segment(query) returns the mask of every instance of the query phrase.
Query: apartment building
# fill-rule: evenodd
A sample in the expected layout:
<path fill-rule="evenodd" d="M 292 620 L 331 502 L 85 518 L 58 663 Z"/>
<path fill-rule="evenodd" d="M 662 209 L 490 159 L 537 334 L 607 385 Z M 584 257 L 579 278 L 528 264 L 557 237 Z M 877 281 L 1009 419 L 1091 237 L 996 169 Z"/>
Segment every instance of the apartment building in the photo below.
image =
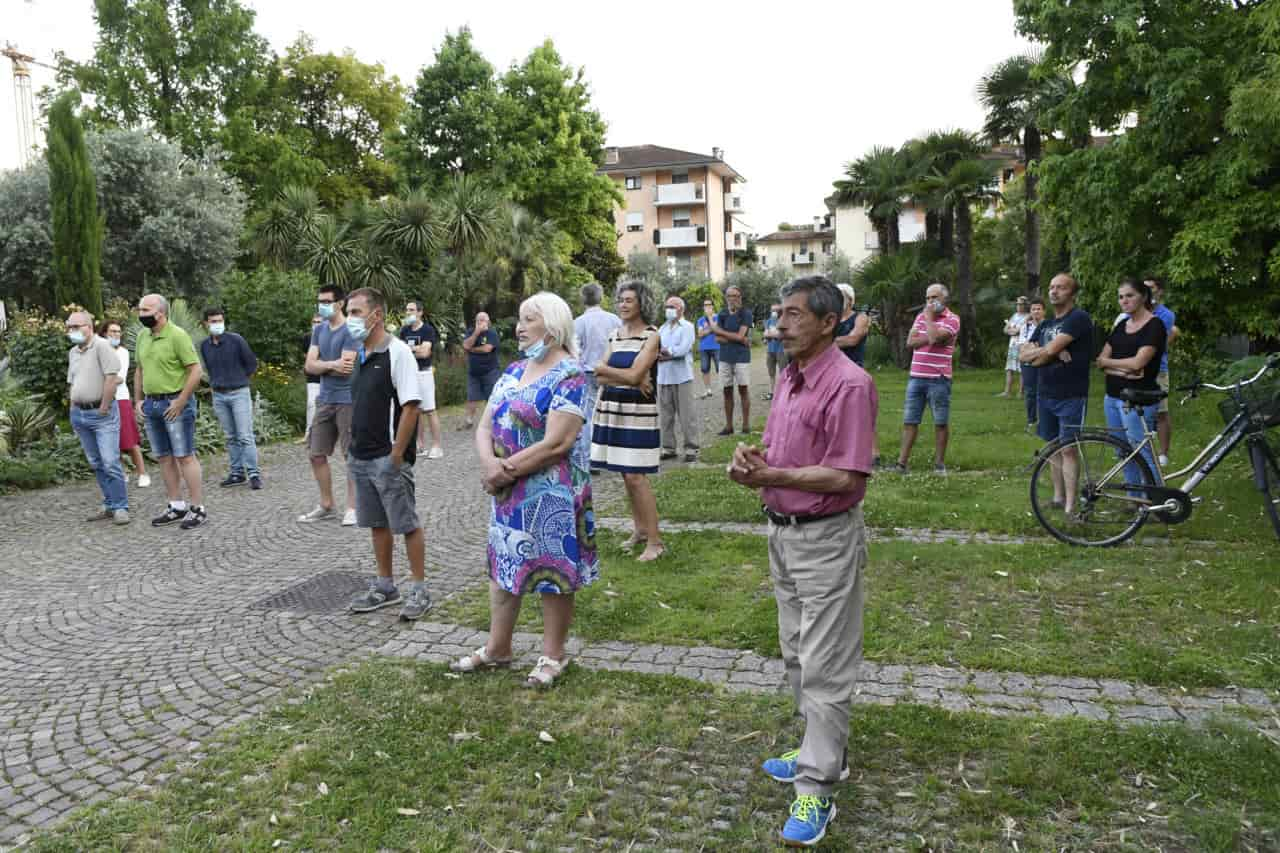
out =
<path fill-rule="evenodd" d="M 830 213 L 824 216 L 815 216 L 811 225 L 773 232 L 755 239 L 757 263 L 765 269 L 782 268 L 795 275 L 816 274 L 825 271 L 836 250 L 836 224 L 834 215 Z"/>
<path fill-rule="evenodd" d="M 655 253 L 664 258 L 673 272 L 701 275 L 719 282 L 734 268 L 734 258 L 747 250 L 747 232 L 736 217 L 744 212 L 744 201 L 740 186 L 746 180 L 724 161 L 723 150 L 715 147 L 709 155 L 650 145 L 606 148 L 605 164 L 597 172 L 609 176 L 619 187 L 625 203 L 614 211 L 619 253 L 625 258 L 635 251 Z"/>

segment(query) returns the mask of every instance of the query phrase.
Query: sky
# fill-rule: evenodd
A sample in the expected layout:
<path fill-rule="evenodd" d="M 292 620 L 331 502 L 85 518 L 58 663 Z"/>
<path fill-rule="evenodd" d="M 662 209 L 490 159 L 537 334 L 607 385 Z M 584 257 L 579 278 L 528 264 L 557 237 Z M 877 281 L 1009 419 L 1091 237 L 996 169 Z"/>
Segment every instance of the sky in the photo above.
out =
<path fill-rule="evenodd" d="M 876 145 L 896 145 L 934 129 L 979 129 L 983 120 L 975 85 L 997 62 L 1031 47 L 1014 32 L 1012 0 L 909 0 L 905 2 L 844 1 L 807 3 L 793 10 L 761 2 L 700 4 L 659 0 L 622 6 L 574 1 L 541 3 L 476 0 L 457 4 L 407 3 L 402 0 L 247 0 L 257 14 L 257 30 L 280 52 L 304 30 L 322 52 L 350 49 L 364 62 L 379 62 L 409 85 L 447 32 L 470 26 L 476 46 L 500 72 L 523 58 L 545 38 L 551 38 L 565 61 L 584 68 L 595 106 L 607 122 L 609 145 L 651 144 L 708 154 L 720 146 L 729 165 L 746 177 L 744 225 L 763 234 L 784 220 L 801 225 L 826 212 L 822 202 L 846 164 Z M 90 0 L 0 0 L 0 39 L 50 63 L 57 49 L 78 60 L 91 56 L 96 33 Z M 17 166 L 15 110 L 8 60 L 2 60 L 0 92 L 0 169 Z M 52 82 L 52 72 L 35 68 L 34 88 Z"/>

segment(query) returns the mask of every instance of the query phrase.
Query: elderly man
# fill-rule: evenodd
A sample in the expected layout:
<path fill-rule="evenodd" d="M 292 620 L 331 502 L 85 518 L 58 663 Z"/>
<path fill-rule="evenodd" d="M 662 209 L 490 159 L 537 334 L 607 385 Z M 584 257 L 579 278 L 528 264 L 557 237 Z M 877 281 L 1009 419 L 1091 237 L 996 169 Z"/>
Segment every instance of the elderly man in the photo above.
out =
<path fill-rule="evenodd" d="M 120 410 L 115 404 L 116 389 L 120 382 L 120 362 L 111 343 L 95 334 L 92 316 L 85 311 L 71 313 L 66 322 L 67 335 L 73 345 L 68 354 L 68 383 L 70 387 L 70 422 L 94 471 L 103 499 L 102 509 L 88 520 L 93 521 L 110 519 L 115 525 L 129 524 L 127 485 L 120 456 Z"/>
<path fill-rule="evenodd" d="M 482 407 L 486 403 L 501 373 L 498 350 L 501 336 L 491 326 L 489 315 L 482 311 L 476 314 L 474 327 L 466 332 L 462 345 L 468 356 L 467 393 L 464 429 L 468 430 L 474 427 L 477 407 Z"/>
<path fill-rule="evenodd" d="M 915 319 L 906 344 L 913 352 L 905 400 L 901 448 L 896 471 L 905 474 L 927 402 L 935 428 L 934 471 L 945 475 L 945 454 L 949 437 L 949 409 L 952 385 L 954 351 L 960 328 L 960 317 L 947 309 L 948 289 L 938 282 L 927 287 L 925 306 Z"/>
<path fill-rule="evenodd" d="M 579 360 L 584 370 L 586 381 L 586 395 L 583 406 L 585 421 L 589 430 L 598 393 L 594 366 L 605 358 L 610 333 L 623 324 L 617 315 L 602 309 L 603 287 L 595 281 L 583 286 L 580 293 L 585 312 L 574 320 L 574 334 L 578 342 Z"/>
<path fill-rule="evenodd" d="M 794 783 L 796 796 L 781 838 L 789 846 L 813 846 L 821 840 L 836 812 L 833 796 L 835 785 L 849 775 L 846 761 L 850 707 L 862 650 L 863 618 L 863 573 L 868 553 L 861 505 L 872 468 L 872 442 L 879 399 L 873 381 L 863 369 L 844 356 L 833 341 L 843 305 L 840 292 L 825 275 L 796 279 L 782 289 L 782 310 L 778 327 L 791 362 L 780 375 L 763 439 L 765 450 L 739 443 L 727 472 L 735 482 L 762 490 L 763 509 L 769 520 L 768 544 L 771 573 L 777 605 L 780 643 L 788 679 L 806 728 L 800 748 L 763 762 L 764 773 L 778 781 Z"/>
<path fill-rule="evenodd" d="M 660 342 L 657 376 L 662 450 L 660 459 L 676 459 L 676 424 L 678 420 L 683 435 L 684 457 L 686 462 L 696 462 L 698 457 L 698 431 L 694 396 L 692 354 L 695 338 L 694 326 L 684 318 L 685 303 L 679 296 L 670 296 L 665 302 L 666 321 L 659 330 Z"/>
<path fill-rule="evenodd" d="M 720 373 L 726 426 L 718 435 L 729 435 L 733 434 L 734 392 L 736 386 L 741 401 L 743 434 L 750 433 L 750 336 L 753 320 L 752 310 L 744 307 L 741 290 L 735 286 L 729 286 L 725 292 L 727 308 L 711 319 L 709 326 L 720 346 Z"/>
<path fill-rule="evenodd" d="M 168 300 L 157 294 L 148 294 L 139 302 L 139 319 L 144 328 L 136 338 L 137 363 L 134 388 L 136 417 L 144 420 L 152 453 L 159 461 L 168 500 L 166 511 L 152 520 L 153 527 L 178 523 L 183 530 L 197 528 L 208 520 L 202 497 L 202 469 L 195 448 L 196 401 L 194 394 L 201 380 L 201 365 L 189 333 L 168 321 Z M 181 498 L 183 481 L 187 487 L 189 503 Z"/>

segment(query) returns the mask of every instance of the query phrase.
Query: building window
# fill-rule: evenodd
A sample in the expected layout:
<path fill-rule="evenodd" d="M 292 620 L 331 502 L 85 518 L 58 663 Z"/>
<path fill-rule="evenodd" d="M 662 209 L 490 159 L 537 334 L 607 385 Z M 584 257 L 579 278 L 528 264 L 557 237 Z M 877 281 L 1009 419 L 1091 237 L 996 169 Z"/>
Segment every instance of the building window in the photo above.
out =
<path fill-rule="evenodd" d="M 689 176 L 687 171 L 683 173 L 673 173 L 671 179 L 671 184 L 685 184 L 689 182 Z"/>
<path fill-rule="evenodd" d="M 641 176 L 627 176 L 625 179 L 625 186 L 626 190 L 637 190 L 641 188 Z"/>
<path fill-rule="evenodd" d="M 673 227 L 679 228 L 682 227 L 691 227 L 691 215 L 689 209 L 674 210 L 672 215 L 673 219 Z"/>
<path fill-rule="evenodd" d="M 797 254 L 804 255 L 808 253 L 808 246 L 807 242 L 800 242 L 797 250 Z"/>
<path fill-rule="evenodd" d="M 830 241 L 824 241 L 822 245 L 822 250 L 824 255 L 831 256 L 833 253 L 834 244 Z"/>
<path fill-rule="evenodd" d="M 626 215 L 626 227 L 628 232 L 638 232 L 643 230 L 644 224 L 643 212 L 628 212 Z"/>

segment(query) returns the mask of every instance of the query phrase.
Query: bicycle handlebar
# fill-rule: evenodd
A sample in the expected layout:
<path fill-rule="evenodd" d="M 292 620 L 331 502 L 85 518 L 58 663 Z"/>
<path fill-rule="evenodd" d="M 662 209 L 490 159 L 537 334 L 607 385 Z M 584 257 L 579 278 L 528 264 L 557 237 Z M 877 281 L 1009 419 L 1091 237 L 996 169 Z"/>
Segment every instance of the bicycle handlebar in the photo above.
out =
<path fill-rule="evenodd" d="M 1184 398 L 1183 402 L 1192 397 L 1201 389 L 1206 389 L 1223 392 L 1227 392 L 1250 385 L 1257 381 L 1268 371 L 1280 365 L 1280 353 L 1271 353 L 1260 369 L 1250 378 L 1226 386 L 1203 382 L 1198 382 L 1175 389 L 1177 392 L 1190 394 L 1188 398 Z"/>

